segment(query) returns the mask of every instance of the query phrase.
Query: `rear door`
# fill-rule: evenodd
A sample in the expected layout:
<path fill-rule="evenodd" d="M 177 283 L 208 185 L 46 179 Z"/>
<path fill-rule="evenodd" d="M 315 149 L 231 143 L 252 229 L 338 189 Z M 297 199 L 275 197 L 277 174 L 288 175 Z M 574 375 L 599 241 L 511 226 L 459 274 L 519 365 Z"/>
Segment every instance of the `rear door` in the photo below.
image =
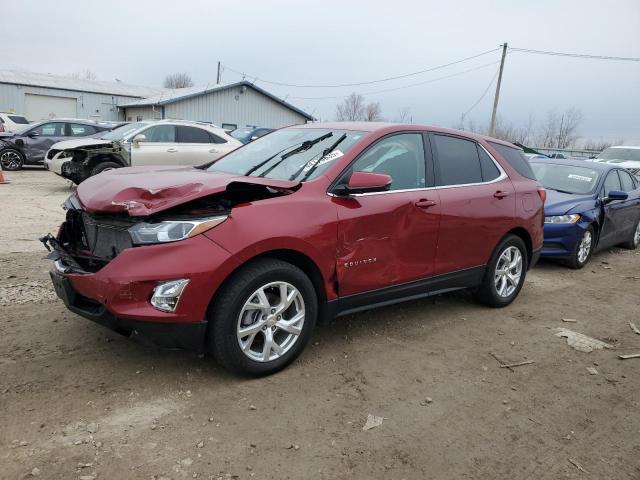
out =
<path fill-rule="evenodd" d="M 131 166 L 156 165 L 182 165 L 180 148 L 176 140 L 176 127 L 173 125 L 164 125 L 154 125 L 138 133 L 146 137 L 145 141 L 141 142 L 132 142 L 131 149 Z"/>
<path fill-rule="evenodd" d="M 225 141 L 219 137 L 202 128 L 194 126 L 177 126 L 178 145 L 180 152 L 179 157 L 182 165 L 200 165 L 217 159 L 227 152 L 224 145 Z"/>
<path fill-rule="evenodd" d="M 515 190 L 510 180 L 499 165 L 482 146 L 471 140 L 456 136 L 432 133 L 430 137 L 434 155 L 436 184 L 441 204 L 441 215 L 438 248 L 435 265 L 435 274 L 442 274 L 487 265 L 493 251 L 505 232 L 509 230 L 515 214 Z"/>
<path fill-rule="evenodd" d="M 336 267 L 340 296 L 375 290 L 432 276 L 436 250 L 440 209 L 437 191 L 433 187 L 433 172 L 431 162 L 425 167 L 425 135 L 419 132 L 391 134 L 377 141 L 361 154 L 342 176 L 338 183 L 346 183 L 352 171 L 363 171 L 388 174 L 393 178 L 390 191 L 332 198 L 338 212 L 338 246 Z"/>

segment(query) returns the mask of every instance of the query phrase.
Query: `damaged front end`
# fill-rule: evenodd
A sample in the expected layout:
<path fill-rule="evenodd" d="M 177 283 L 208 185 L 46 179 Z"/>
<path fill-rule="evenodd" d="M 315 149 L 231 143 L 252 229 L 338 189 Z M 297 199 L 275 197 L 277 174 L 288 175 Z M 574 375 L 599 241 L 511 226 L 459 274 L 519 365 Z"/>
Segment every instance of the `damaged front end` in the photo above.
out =
<path fill-rule="evenodd" d="M 45 164 L 53 171 L 77 184 L 79 184 L 95 173 L 97 167 L 105 162 L 109 162 L 121 167 L 130 166 L 130 151 L 126 146 L 118 142 L 103 143 L 105 144 L 87 145 L 78 147 L 59 149 L 53 148 L 48 151 Z"/>

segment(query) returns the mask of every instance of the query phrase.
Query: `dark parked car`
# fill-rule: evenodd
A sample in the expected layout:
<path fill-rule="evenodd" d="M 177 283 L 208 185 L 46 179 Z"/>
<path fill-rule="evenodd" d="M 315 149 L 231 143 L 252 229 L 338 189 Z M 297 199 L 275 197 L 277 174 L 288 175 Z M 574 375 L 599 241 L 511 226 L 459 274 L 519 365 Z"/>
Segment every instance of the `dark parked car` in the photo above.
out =
<path fill-rule="evenodd" d="M 112 126 L 98 124 L 92 121 L 57 119 L 31 124 L 18 132 L 10 133 L 0 133 L 0 162 L 4 170 L 19 170 L 24 165 L 43 165 L 45 154 L 52 145 L 62 140 L 94 135 L 101 132 L 110 130 Z"/>
<path fill-rule="evenodd" d="M 369 123 L 319 123 L 281 129 L 246 145 L 203 167 L 130 167 L 107 171 L 83 181 L 65 204 L 66 220 L 56 236 L 42 237 L 55 263 L 50 275 L 57 293 L 71 311 L 123 333 L 154 338 L 157 343 L 210 351 L 223 366 L 248 374 L 268 374 L 285 367 L 304 349 L 316 322 L 361 310 L 469 287 L 479 301 L 494 307 L 508 306 L 519 294 L 528 269 L 535 263 L 543 241 L 543 202 L 545 194 L 520 149 L 502 141 L 464 132 L 412 125 Z"/>
<path fill-rule="evenodd" d="M 244 145 L 263 136 L 273 131 L 273 129 L 267 128 L 238 128 L 230 133 L 230 135 L 242 142 Z"/>
<path fill-rule="evenodd" d="M 583 268 L 595 251 L 618 245 L 633 249 L 637 248 L 640 242 L 640 182 L 626 170 L 613 164 L 564 159 L 550 159 L 541 161 L 533 160 L 531 165 L 538 179 L 548 191 L 545 207 L 544 245 L 541 256 L 563 260 L 572 268 Z"/>

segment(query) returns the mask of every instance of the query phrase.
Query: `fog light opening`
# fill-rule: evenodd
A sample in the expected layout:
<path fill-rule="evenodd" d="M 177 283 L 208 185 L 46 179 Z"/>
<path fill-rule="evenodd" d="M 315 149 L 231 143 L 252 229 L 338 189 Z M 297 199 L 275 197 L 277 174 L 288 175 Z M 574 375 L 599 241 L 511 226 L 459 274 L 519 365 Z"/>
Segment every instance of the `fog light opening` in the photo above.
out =
<path fill-rule="evenodd" d="M 176 309 L 181 295 L 189 280 L 187 279 L 180 279 L 159 284 L 154 288 L 153 295 L 150 302 L 153 307 L 161 311 L 168 312 L 174 312 Z"/>

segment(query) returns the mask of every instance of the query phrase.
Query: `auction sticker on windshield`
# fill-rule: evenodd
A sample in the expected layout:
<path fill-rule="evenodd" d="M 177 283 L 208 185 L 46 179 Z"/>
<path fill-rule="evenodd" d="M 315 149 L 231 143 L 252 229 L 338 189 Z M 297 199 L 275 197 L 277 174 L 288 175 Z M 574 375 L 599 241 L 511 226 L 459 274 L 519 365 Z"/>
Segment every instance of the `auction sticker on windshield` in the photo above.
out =
<path fill-rule="evenodd" d="M 590 182 L 594 179 L 591 177 L 590 177 L 574 174 L 570 174 L 569 173 L 568 178 L 572 179 L 579 180 L 586 182 Z"/>
<path fill-rule="evenodd" d="M 345 154 L 341 150 L 336 150 L 331 152 L 317 160 L 313 160 L 309 161 L 303 170 L 305 172 L 317 165 L 318 166 L 331 162 L 339 158 Z"/>

